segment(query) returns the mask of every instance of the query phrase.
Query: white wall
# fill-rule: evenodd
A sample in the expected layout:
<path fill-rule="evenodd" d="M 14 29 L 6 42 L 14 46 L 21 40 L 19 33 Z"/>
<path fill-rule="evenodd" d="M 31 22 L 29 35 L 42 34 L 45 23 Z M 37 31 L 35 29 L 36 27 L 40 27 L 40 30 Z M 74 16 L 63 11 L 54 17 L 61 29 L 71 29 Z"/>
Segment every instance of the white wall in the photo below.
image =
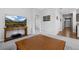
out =
<path fill-rule="evenodd" d="M 62 13 L 60 13 L 61 23 L 61 32 L 64 28 L 64 22 L 65 20 Z"/>
<path fill-rule="evenodd" d="M 41 22 L 42 27 L 41 31 L 42 33 L 46 33 L 50 34 L 57 35 L 60 30 L 60 16 L 59 9 L 53 8 L 48 8 L 50 9 L 45 9 L 41 12 L 40 16 L 42 17 L 41 21 L 42 19 L 42 24 Z M 43 21 L 43 16 L 47 16 L 45 15 L 50 15 L 51 17 L 50 21 Z M 58 19 L 56 19 L 57 17 L 58 15 Z"/>
<path fill-rule="evenodd" d="M 63 14 L 63 17 L 66 18 L 72 18 L 72 14 L 68 13 L 69 14 Z"/>
<path fill-rule="evenodd" d="M 36 22 L 36 19 L 37 21 L 39 17 L 37 17 L 38 13 L 38 10 L 34 8 L 33 10 L 32 8 L 32 22 L 31 20 L 32 24 L 32 33 L 35 34 L 36 34 L 36 30 L 35 28 L 36 24 L 35 26 Z M 36 26 L 41 26 L 39 25 L 38 25 Z M 40 23 L 39 21 L 38 23 Z"/>
<path fill-rule="evenodd" d="M 76 8 L 73 12 L 73 32 L 76 32 Z"/>
<path fill-rule="evenodd" d="M 3 41 L 4 39 L 4 29 L 5 25 L 4 14 L 4 9 L 1 8 L 0 11 L 0 41 Z"/>
<path fill-rule="evenodd" d="M 54 28 L 53 27 L 55 26 L 54 22 L 55 24 L 54 20 L 55 22 L 55 12 L 54 14 L 55 9 L 45 9 L 44 12 L 43 10 L 41 14 L 40 14 L 42 18 L 41 21 L 42 19 L 42 28 L 41 32 L 44 33 L 54 34 L 55 32 Z M 43 21 L 43 16 L 47 16 L 45 15 L 50 15 L 51 17 L 50 21 Z"/>
<path fill-rule="evenodd" d="M 41 28 L 42 24 L 42 19 L 41 21 L 42 17 L 42 14 L 40 14 L 44 11 L 37 8 L 35 8 L 32 10 L 33 14 L 33 19 L 32 23 L 33 25 L 33 34 L 36 34 L 41 32 L 42 26 Z"/>
<path fill-rule="evenodd" d="M 28 8 L 0 8 L 0 41 L 4 41 L 4 33 L 5 21 L 5 16 L 8 15 L 14 15 L 25 16 L 27 18 L 28 28 L 28 34 L 32 34 L 33 33 L 32 26 L 33 28 L 32 24 L 33 14 L 32 13 L 32 9 Z M 21 32 L 20 30 L 19 32 Z"/>
<path fill-rule="evenodd" d="M 56 20 L 55 24 L 56 26 L 54 27 L 56 27 L 55 31 L 56 29 L 56 34 L 58 34 L 61 30 L 61 16 L 60 9 L 56 9 L 55 12 L 56 10 L 55 15 L 55 22 Z M 57 17 L 58 15 L 58 19 L 56 19 Z"/>

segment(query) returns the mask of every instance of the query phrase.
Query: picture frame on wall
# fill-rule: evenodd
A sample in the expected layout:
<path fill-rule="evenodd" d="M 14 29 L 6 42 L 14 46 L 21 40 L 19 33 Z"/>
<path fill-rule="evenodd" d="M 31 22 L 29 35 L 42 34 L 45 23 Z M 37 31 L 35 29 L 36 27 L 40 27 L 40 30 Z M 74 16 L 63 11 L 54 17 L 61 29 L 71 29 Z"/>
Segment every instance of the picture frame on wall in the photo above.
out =
<path fill-rule="evenodd" d="M 43 16 L 43 21 L 50 21 L 50 15 L 46 15 L 48 16 Z"/>

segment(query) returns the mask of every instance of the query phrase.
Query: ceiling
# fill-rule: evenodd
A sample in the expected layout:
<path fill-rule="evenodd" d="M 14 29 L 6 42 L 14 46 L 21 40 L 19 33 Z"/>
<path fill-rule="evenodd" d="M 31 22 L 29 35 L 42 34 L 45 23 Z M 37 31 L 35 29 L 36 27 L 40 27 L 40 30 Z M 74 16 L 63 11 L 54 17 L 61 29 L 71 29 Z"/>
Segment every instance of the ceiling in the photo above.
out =
<path fill-rule="evenodd" d="M 59 8 L 61 13 L 63 14 L 67 14 L 71 13 L 75 10 L 77 9 L 75 8 Z M 36 8 L 37 10 L 42 11 L 46 9 L 49 9 L 47 8 Z M 79 12 L 79 9 L 76 10 Z"/>
<path fill-rule="evenodd" d="M 63 14 L 69 14 L 73 12 L 75 10 L 76 10 L 78 14 L 79 12 L 79 8 L 59 8 L 60 12 Z M 34 8 L 40 12 L 44 11 L 46 9 L 50 9 L 48 8 Z M 54 9 L 53 7 L 52 9 Z"/>
<path fill-rule="evenodd" d="M 75 8 L 60 8 L 60 12 L 63 14 L 69 14 L 73 12 L 73 11 L 77 9 Z"/>

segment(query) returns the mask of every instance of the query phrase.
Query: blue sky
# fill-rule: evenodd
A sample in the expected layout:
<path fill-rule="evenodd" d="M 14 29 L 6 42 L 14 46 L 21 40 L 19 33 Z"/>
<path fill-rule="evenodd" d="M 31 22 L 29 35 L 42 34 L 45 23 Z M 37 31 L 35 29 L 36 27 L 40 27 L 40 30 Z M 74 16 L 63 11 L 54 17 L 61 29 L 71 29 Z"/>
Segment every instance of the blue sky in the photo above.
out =
<path fill-rule="evenodd" d="M 26 18 L 22 16 L 5 16 L 8 18 L 14 21 L 18 21 L 16 22 L 20 21 L 24 21 Z"/>

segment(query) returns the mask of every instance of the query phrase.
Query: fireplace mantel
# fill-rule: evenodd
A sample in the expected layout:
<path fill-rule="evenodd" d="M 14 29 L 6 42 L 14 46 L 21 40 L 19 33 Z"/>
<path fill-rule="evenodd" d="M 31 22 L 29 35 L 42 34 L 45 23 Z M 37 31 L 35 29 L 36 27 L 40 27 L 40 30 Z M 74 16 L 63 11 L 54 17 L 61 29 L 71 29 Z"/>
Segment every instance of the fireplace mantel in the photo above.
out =
<path fill-rule="evenodd" d="M 19 30 L 24 30 L 25 31 L 25 35 L 24 36 L 28 35 L 27 34 L 27 26 L 20 26 L 16 27 L 8 27 L 4 28 L 5 32 L 4 33 L 4 38 L 5 40 L 3 41 L 9 41 L 9 38 L 8 40 L 6 36 L 7 32 L 8 31 Z"/>

